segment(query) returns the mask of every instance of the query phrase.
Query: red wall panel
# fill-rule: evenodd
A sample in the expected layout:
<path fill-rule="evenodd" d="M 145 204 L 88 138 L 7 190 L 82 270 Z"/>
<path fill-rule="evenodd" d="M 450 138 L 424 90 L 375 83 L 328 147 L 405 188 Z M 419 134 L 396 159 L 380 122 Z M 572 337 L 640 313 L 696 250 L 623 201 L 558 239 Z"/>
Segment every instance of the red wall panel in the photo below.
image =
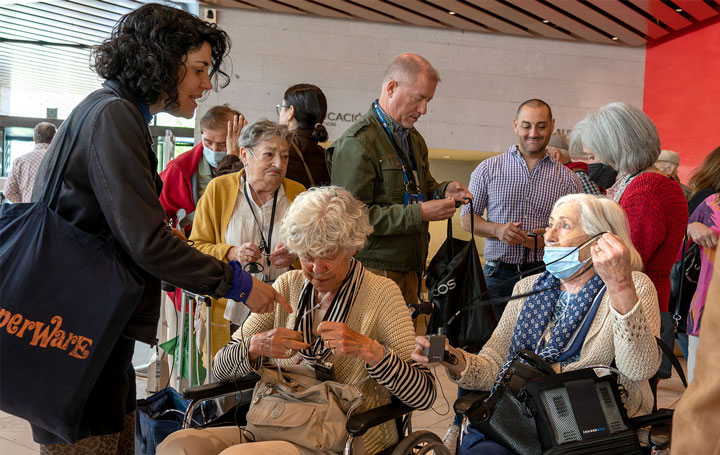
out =
<path fill-rule="evenodd" d="M 720 144 L 720 19 L 698 26 L 682 33 L 648 43 L 646 57 L 643 109 L 656 124 L 660 133 L 662 148 L 674 150 L 680 154 L 680 164 L 679 175 L 682 181 L 686 182 L 690 173 L 699 165 L 707 154 Z"/>

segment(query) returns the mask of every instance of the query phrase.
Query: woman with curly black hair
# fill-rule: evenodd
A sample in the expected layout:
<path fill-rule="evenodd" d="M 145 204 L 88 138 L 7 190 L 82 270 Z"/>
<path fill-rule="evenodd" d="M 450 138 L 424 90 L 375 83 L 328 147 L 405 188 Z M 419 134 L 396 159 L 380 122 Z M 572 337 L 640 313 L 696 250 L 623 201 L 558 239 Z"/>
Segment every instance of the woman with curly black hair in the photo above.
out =
<path fill-rule="evenodd" d="M 74 446 L 63 441 L 50 429 L 33 425 L 33 435 L 43 454 L 133 454 L 134 448 L 135 375 L 131 362 L 136 339 L 154 345 L 159 315 L 160 279 L 196 293 L 217 297 L 226 297 L 243 302 L 254 312 L 274 310 L 276 301 L 291 310 L 285 299 L 266 284 L 256 281 L 235 262 L 226 263 L 200 253 L 174 234 L 165 222 L 165 213 L 158 199 L 162 185 L 157 173 L 157 159 L 151 147 L 152 139 L 147 126 L 155 113 L 166 112 L 179 117 L 191 118 L 203 93 L 212 88 L 211 78 L 217 73 L 226 85 L 230 78 L 220 69 L 230 45 L 227 33 L 182 10 L 157 4 L 147 4 L 121 18 L 110 37 L 94 51 L 95 69 L 104 80 L 103 88 L 91 94 L 77 106 L 59 130 L 43 161 L 34 190 L 35 201 L 53 174 L 61 175 L 62 187 L 54 207 L 59 215 L 84 231 L 102 238 L 112 238 L 127 267 L 144 280 L 144 290 L 141 299 L 125 302 L 134 311 L 121 336 L 115 343 L 82 409 L 78 439 Z M 63 175 L 56 165 L 69 150 L 63 150 L 66 139 L 78 129 L 78 138 L 69 151 L 70 157 Z M 48 264 L 50 274 L 58 264 Z"/>

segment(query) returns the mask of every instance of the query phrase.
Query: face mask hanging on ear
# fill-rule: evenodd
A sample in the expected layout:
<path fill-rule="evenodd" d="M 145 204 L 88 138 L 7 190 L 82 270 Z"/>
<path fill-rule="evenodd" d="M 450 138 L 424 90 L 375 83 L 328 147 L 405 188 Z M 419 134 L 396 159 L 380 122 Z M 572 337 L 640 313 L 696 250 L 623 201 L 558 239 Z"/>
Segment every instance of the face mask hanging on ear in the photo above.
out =
<path fill-rule="evenodd" d="M 579 250 L 594 240 L 603 233 L 594 236 L 590 239 L 577 247 L 568 247 L 546 246 L 544 250 L 543 261 L 546 265 L 546 270 L 558 279 L 566 279 L 571 277 L 583 268 L 591 259 L 590 257 L 583 261 L 579 261 Z"/>
<path fill-rule="evenodd" d="M 208 162 L 213 168 L 217 167 L 219 163 L 226 154 L 224 151 L 220 152 L 216 152 L 204 145 L 203 146 L 203 155 Z"/>

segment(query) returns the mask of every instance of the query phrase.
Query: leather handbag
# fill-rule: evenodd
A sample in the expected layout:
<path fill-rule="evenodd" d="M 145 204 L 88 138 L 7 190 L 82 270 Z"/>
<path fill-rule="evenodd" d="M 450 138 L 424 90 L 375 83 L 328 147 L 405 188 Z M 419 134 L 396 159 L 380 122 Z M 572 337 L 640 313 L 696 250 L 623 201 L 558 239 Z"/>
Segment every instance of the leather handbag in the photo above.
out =
<path fill-rule="evenodd" d="M 539 436 L 532 411 L 527 406 L 527 396 L 525 392 L 525 386 L 527 382 L 536 377 L 556 373 L 543 362 L 536 367 L 526 364 L 519 360 L 523 356 L 525 351 L 520 351 L 515 357 L 508 370 L 491 395 L 473 412 L 468 417 L 469 422 L 488 439 L 498 443 L 514 453 L 520 455 L 538 455 L 542 453 Z M 536 359 L 530 356 L 530 363 Z"/>
<path fill-rule="evenodd" d="M 247 425 L 245 430 L 251 434 L 255 441 L 285 440 L 316 451 L 328 450 L 338 452 L 343 450 L 347 436 L 346 422 L 352 411 L 362 403 L 363 397 L 356 386 L 343 384 L 333 381 L 322 381 L 309 376 L 306 369 L 284 367 L 280 370 L 265 366 L 254 389 L 250 408 L 247 414 Z"/>
<path fill-rule="evenodd" d="M 64 172 L 83 123 L 91 109 L 101 109 L 108 100 L 94 103 L 84 111 L 74 110 L 60 129 L 74 127 L 73 134 L 60 135 L 56 160 L 52 165 L 44 192 L 37 202 L 0 205 L 0 341 L 0 409 L 22 418 L 70 443 L 78 439 L 83 408 L 100 373 L 142 295 L 144 284 L 112 237 L 106 240 L 85 232 L 58 215 L 54 208 L 62 186 Z"/>
<path fill-rule="evenodd" d="M 630 426 L 614 374 L 598 376 L 592 367 L 558 374 L 532 351 L 523 350 L 518 352 L 510 367 L 493 394 L 469 418 L 471 423 L 489 439 L 497 442 L 517 454 L 528 455 L 582 454 L 587 453 L 610 455 L 639 455 L 643 453 L 634 430 Z"/>
<path fill-rule="evenodd" d="M 671 287 L 669 305 L 669 309 L 674 312 L 673 318 L 678 326 L 678 332 L 685 332 L 687 329 L 687 318 L 690 306 L 696 290 L 701 268 L 701 259 L 700 250 L 697 244 L 689 241 L 687 234 L 683 242 L 681 259 L 673 264 L 670 275 Z"/>

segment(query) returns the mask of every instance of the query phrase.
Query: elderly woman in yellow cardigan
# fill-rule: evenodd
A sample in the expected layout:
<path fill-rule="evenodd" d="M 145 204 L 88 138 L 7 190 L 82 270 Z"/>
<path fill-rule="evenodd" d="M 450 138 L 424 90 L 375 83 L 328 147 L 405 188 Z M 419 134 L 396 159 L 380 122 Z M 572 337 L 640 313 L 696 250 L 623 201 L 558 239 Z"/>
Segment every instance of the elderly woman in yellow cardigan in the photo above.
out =
<path fill-rule="evenodd" d="M 285 178 L 289 155 L 289 132 L 287 128 L 269 120 L 261 120 L 244 128 L 239 140 L 240 153 L 244 168 L 239 172 L 221 176 L 212 180 L 197 205 L 190 239 L 198 250 L 224 261 L 238 261 L 257 278 L 272 283 L 278 276 L 287 271 L 298 258 L 285 248 L 279 235 L 285 212 L 296 196 L 305 190 L 301 184 Z M 249 313 L 244 305 L 231 300 L 222 299 L 213 302 L 211 310 L 212 329 L 210 358 L 231 339 L 229 322 L 240 325 Z"/>

